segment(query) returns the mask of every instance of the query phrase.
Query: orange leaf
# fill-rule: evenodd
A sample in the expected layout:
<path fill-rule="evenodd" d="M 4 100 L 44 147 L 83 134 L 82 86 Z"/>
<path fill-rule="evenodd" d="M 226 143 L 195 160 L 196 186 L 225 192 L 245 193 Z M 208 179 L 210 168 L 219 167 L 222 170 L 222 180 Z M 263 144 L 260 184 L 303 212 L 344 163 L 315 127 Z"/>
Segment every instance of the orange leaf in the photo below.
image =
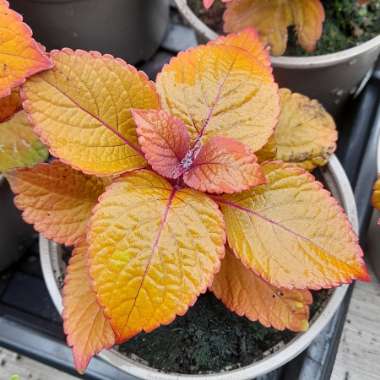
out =
<path fill-rule="evenodd" d="M 1 64 L 0 83 L 0 98 L 11 94 L 11 89 L 16 87 L 23 83 L 27 77 L 51 67 L 51 63 L 38 44 L 33 40 L 30 28 L 22 22 L 22 18 L 20 15 L 9 8 L 9 3 L 5 0 L 0 0 L 0 27 L 1 31 L 0 48 L 0 60 Z"/>
<path fill-rule="evenodd" d="M 181 120 L 169 115 L 165 111 L 151 110 L 133 110 L 132 114 L 137 125 L 137 132 L 140 144 L 147 160 L 154 170 L 160 174 L 169 178 L 179 178 L 183 173 L 185 183 L 189 186 L 201 191 L 213 193 L 231 193 L 244 190 L 256 185 L 264 183 L 265 179 L 260 170 L 256 157 L 247 146 L 231 138 L 217 137 L 212 137 L 202 146 L 195 144 L 190 150 L 189 136 L 186 127 Z"/>
<path fill-rule="evenodd" d="M 212 43 L 194 48 L 180 54 L 171 60 L 157 77 L 157 89 L 161 97 L 161 103 L 164 110 L 182 120 L 187 125 L 193 146 L 200 141 L 203 145 L 210 137 L 216 136 L 230 137 L 248 145 L 254 152 L 260 149 L 265 144 L 272 133 L 279 114 L 279 99 L 277 85 L 274 83 L 270 68 L 261 64 L 265 57 L 260 59 L 244 49 L 223 43 Z"/>
<path fill-rule="evenodd" d="M 184 180 L 187 185 L 198 190 L 211 193 L 228 193 L 239 192 L 258 185 L 265 183 L 265 177 L 262 172 L 255 156 L 247 146 L 231 138 L 217 137 L 212 137 L 201 147 L 199 152 L 196 156 L 189 170 L 184 173 Z"/>
<path fill-rule="evenodd" d="M 163 324 L 168 324 L 178 315 L 183 315 L 196 300 L 199 294 L 206 290 L 220 266 L 220 260 L 224 254 L 225 235 L 223 219 L 216 203 L 206 195 L 190 189 L 176 189 L 160 176 L 147 170 L 138 170 L 124 175 L 109 187 L 95 208 L 87 238 L 90 243 L 89 250 L 90 272 L 98 298 L 110 320 L 119 342 L 129 339 L 141 331 L 149 332 Z"/>
<path fill-rule="evenodd" d="M 22 105 L 20 97 L 19 92 L 18 90 L 13 90 L 10 95 L 2 98 L 0 98 L 0 122 L 2 122 L 11 117 L 13 114 L 22 109 Z"/>
<path fill-rule="evenodd" d="M 236 47 L 244 50 L 251 55 L 251 57 L 260 62 L 263 66 L 267 67 L 267 71 L 262 73 L 270 78 L 272 71 L 270 56 L 267 48 L 263 44 L 260 40 L 257 32 L 254 28 L 248 27 L 243 30 L 236 33 L 225 36 L 221 36 L 215 40 L 210 43 L 212 43 Z"/>
<path fill-rule="evenodd" d="M 35 134 L 28 120 L 24 111 L 19 111 L 10 118 L 0 124 L 0 172 L 5 172 L 17 168 L 30 167 L 48 158 L 48 151 Z"/>
<path fill-rule="evenodd" d="M 307 288 L 314 289 L 327 288 L 350 282 L 354 279 L 368 280 L 369 278 L 362 256 L 363 254 L 358 244 L 357 238 L 340 206 L 312 175 L 300 168 L 279 162 L 270 162 L 261 166 L 268 181 L 266 185 L 257 186 L 249 191 L 219 198 L 219 202 L 224 216 L 229 245 L 246 266 L 276 287 L 303 289 Z"/>
<path fill-rule="evenodd" d="M 376 209 L 380 210 L 380 178 L 378 178 L 374 185 L 372 197 L 372 204 Z"/>
<path fill-rule="evenodd" d="M 40 164 L 30 169 L 24 169 L 11 173 L 7 177 L 13 191 L 16 195 L 15 200 L 16 206 L 23 211 L 23 217 L 27 223 L 33 224 L 35 229 L 47 238 L 62 244 L 73 245 L 80 241 L 85 233 L 87 223 L 93 207 L 109 182 L 109 180 L 86 175 L 73 169 L 58 161 L 54 161 L 50 164 Z"/>
<path fill-rule="evenodd" d="M 274 137 L 274 158 L 280 160 L 297 164 L 308 170 L 312 170 L 317 166 L 322 166 L 326 164 L 331 154 L 335 151 L 337 138 L 338 136 L 334 120 L 318 101 L 312 100 L 307 97 L 297 93 L 293 93 L 287 89 L 280 89 L 281 109 L 280 118 L 275 130 Z M 265 152 L 265 146 L 262 151 Z"/>
<path fill-rule="evenodd" d="M 282 55 L 286 49 L 288 37 L 288 27 L 294 25 L 297 35 L 299 44 L 306 50 L 310 52 L 314 50 L 317 42 L 321 36 L 322 32 L 322 28 L 325 16 L 323 7 L 320 0 L 273 0 L 269 1 L 255 0 L 234 0 L 228 4 L 224 16 L 224 29 L 226 33 L 236 32 L 248 27 L 253 27 L 257 29 L 263 41 L 271 46 L 271 53 L 274 55 Z"/>
<path fill-rule="evenodd" d="M 215 0 L 203 0 L 203 4 L 206 9 L 212 8 L 210 7 L 214 4 Z M 232 0 L 221 0 L 225 3 L 229 2 L 230 1 L 234 1 Z"/>
<path fill-rule="evenodd" d="M 91 281 L 87 267 L 87 243 L 83 242 L 74 249 L 73 254 L 68 265 L 63 290 L 63 311 L 64 329 L 67 336 L 67 342 L 69 346 L 73 347 L 73 354 L 75 366 L 78 371 L 83 374 L 87 367 L 91 358 L 105 348 L 109 348 L 113 346 L 115 342 L 115 336 L 109 321 L 106 318 L 102 309 L 97 302 L 96 295 L 91 286 Z"/>
<path fill-rule="evenodd" d="M 133 110 L 132 114 L 137 127 L 138 140 L 148 162 L 157 173 L 169 178 L 176 178 L 180 175 L 179 166 L 190 147 L 189 136 L 186 127 L 182 121 L 172 116 L 161 110 Z"/>
<path fill-rule="evenodd" d="M 217 298 L 221 299 L 227 308 L 241 316 L 245 316 L 252 321 L 258 321 L 266 327 L 273 327 L 279 330 L 289 329 L 295 332 L 308 330 L 309 306 L 312 302 L 312 294 L 307 290 L 295 290 L 279 289 L 274 287 L 261 279 L 251 271 L 244 266 L 240 260 L 235 257 L 231 251 L 227 248 L 225 258 L 223 259 L 220 272 L 216 275 L 211 288 Z"/>
<path fill-rule="evenodd" d="M 293 22 L 295 26 L 298 42 L 306 51 L 310 52 L 315 51 L 316 45 L 322 34 L 323 28 L 323 23 L 325 19 L 325 15 L 323 6 L 320 0 L 288 0 L 292 10 L 293 16 Z"/>
<path fill-rule="evenodd" d="M 24 106 L 30 117 L 35 129 L 50 148 L 51 153 L 75 168 L 90 174 L 103 175 L 119 174 L 134 169 L 144 167 L 146 163 L 137 142 L 136 127 L 131 114 L 130 108 L 154 109 L 159 107 L 159 100 L 153 84 L 147 79 L 146 75 L 119 59 L 93 52 L 75 51 L 65 49 L 50 53 L 55 66 L 52 70 L 33 77 L 23 86 L 23 92 L 26 99 Z"/>

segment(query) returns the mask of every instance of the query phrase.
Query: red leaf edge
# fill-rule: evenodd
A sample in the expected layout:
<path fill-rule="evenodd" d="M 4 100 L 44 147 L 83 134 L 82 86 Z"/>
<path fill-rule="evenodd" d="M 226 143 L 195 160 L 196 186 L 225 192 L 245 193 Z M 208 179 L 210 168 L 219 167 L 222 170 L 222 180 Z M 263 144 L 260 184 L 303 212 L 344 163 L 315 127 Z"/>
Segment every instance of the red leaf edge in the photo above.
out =
<path fill-rule="evenodd" d="M 20 92 L 23 107 L 26 112 L 28 120 L 39 138 L 48 148 L 50 154 L 57 158 L 62 162 L 83 173 L 93 175 L 100 177 L 106 177 L 110 174 L 99 174 L 93 171 L 89 170 L 84 171 L 76 165 L 58 156 L 54 148 L 50 147 L 47 137 L 40 125 L 34 120 L 31 114 L 33 107 L 31 103 L 28 99 L 22 86 Z M 141 79 L 146 81 L 149 86 L 155 93 L 158 97 L 154 82 L 150 80 L 145 72 L 137 70 L 136 68 L 120 58 L 116 58 L 109 54 L 102 54 L 97 51 L 86 51 L 79 49 L 74 50 L 69 48 L 64 48 L 60 50 L 56 49 L 51 51 L 50 56 L 54 57 L 55 54 L 63 53 L 70 55 L 78 54 L 80 56 L 87 56 L 89 55 L 95 58 L 103 58 L 115 61 L 122 66 L 125 67 L 138 75 Z M 138 153 L 142 156 L 144 156 L 138 145 L 135 148 L 131 147 Z M 115 173 L 112 175 L 119 175 L 130 171 L 124 171 L 119 173 Z M 146 167 L 146 165 L 140 168 L 136 168 L 131 170 L 142 169 Z"/>
<path fill-rule="evenodd" d="M 46 67 L 29 69 L 26 73 L 25 77 L 18 80 L 8 89 L 3 90 L 0 94 L 0 98 L 10 95 L 12 90 L 13 89 L 25 83 L 26 79 L 31 76 L 38 73 L 52 68 L 54 65 L 47 55 L 45 47 L 41 44 L 34 40 L 33 35 L 32 29 L 23 21 L 23 16 L 17 12 L 10 8 L 10 3 L 6 0 L 1 0 L 1 2 L 7 6 L 9 10 L 14 16 L 22 25 L 25 32 L 27 36 L 31 38 L 31 43 L 33 47 L 38 51 L 45 62 L 40 62 Z"/>
<path fill-rule="evenodd" d="M 314 286 L 302 288 L 296 288 L 293 286 L 284 286 L 281 288 L 292 290 L 290 289 L 306 290 L 304 289 L 317 290 L 335 288 L 345 284 L 350 284 L 355 280 L 359 280 L 365 282 L 370 282 L 371 278 L 363 258 L 364 254 L 359 244 L 359 240 L 357 234 L 353 231 L 352 226 L 343 208 L 332 195 L 331 192 L 326 189 L 321 182 L 316 180 L 312 174 L 299 167 L 287 163 L 284 167 L 293 169 L 297 175 L 302 175 L 314 182 L 317 186 L 319 190 L 323 192 L 332 206 L 336 207 L 339 212 L 344 219 L 349 231 L 349 234 L 353 242 L 357 247 L 357 255 L 358 261 L 363 270 L 363 275 L 353 278 L 341 281 L 342 282 L 331 282 L 329 286 L 324 287 L 318 286 Z M 237 258 L 241 260 L 245 267 L 252 271 L 263 280 L 276 287 L 276 285 L 272 284 L 257 271 L 250 267 L 248 261 L 241 257 L 231 248 L 231 250 Z M 215 195 L 209 196 L 219 204 L 225 204 L 235 208 L 242 209 L 240 205 L 225 200 L 219 196 Z M 282 163 L 282 161 L 270 161 L 276 163 Z"/>

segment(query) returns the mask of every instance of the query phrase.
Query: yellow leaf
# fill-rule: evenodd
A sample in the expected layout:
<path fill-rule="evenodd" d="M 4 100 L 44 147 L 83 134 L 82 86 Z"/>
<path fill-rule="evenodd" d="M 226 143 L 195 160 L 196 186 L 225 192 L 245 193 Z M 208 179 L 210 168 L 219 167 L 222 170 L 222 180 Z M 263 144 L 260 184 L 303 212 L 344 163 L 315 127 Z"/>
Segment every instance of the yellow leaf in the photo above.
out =
<path fill-rule="evenodd" d="M 162 324 L 168 324 L 178 315 L 183 315 L 195 301 L 199 294 L 206 290 L 220 266 L 220 260 L 224 254 L 225 235 L 223 219 L 216 203 L 206 195 L 191 189 L 174 189 L 166 180 L 154 173 L 146 170 L 140 170 L 126 174 L 109 187 L 96 207 L 92 218 L 88 235 L 90 272 L 98 298 L 110 320 L 118 342 L 128 339 L 142 331 L 151 331 Z"/>
<path fill-rule="evenodd" d="M 88 273 L 87 262 L 87 244 L 83 242 L 74 249 L 67 269 L 63 291 L 63 311 L 64 329 L 67 336 L 67 342 L 69 346 L 73 347 L 73 354 L 75 366 L 78 371 L 83 374 L 91 358 L 103 349 L 112 347 L 115 342 L 115 336 L 111 326 L 102 309 L 97 302 L 96 295 L 91 286 L 91 280 Z"/>
<path fill-rule="evenodd" d="M 16 194 L 15 201 L 16 206 L 23 211 L 23 218 L 47 238 L 62 244 L 73 245 L 79 242 L 85 234 L 88 220 L 99 196 L 104 192 L 106 185 L 111 182 L 107 179 L 103 179 L 81 173 L 58 161 L 54 161 L 49 164 L 40 164 L 30 169 L 23 169 L 7 174 L 12 190 Z"/>
<path fill-rule="evenodd" d="M 218 298 L 232 311 L 253 321 L 258 321 L 266 327 L 272 327 L 279 330 L 287 329 L 298 332 L 307 330 L 308 326 L 309 310 L 309 306 L 312 302 L 312 294 L 307 290 L 296 290 L 278 289 L 261 279 L 251 271 L 244 266 L 240 260 L 235 257 L 231 251 L 227 248 L 225 257 L 222 261 L 221 270 L 215 277 L 211 289 Z"/>
<path fill-rule="evenodd" d="M 224 29 L 226 33 L 237 32 L 248 27 L 253 27 L 257 29 L 263 41 L 271 46 L 271 51 L 272 55 L 282 55 L 286 49 L 288 37 L 288 27 L 294 25 L 296 31 L 299 44 L 307 51 L 314 51 L 317 42 L 321 36 L 323 23 L 325 17 L 323 7 L 320 0 L 234 0 L 227 4 L 227 8 L 224 15 Z"/>
<path fill-rule="evenodd" d="M 270 162 L 261 166 L 269 182 L 265 185 L 258 186 L 248 191 L 218 199 L 224 216 L 229 245 L 246 266 L 274 286 L 283 288 L 310 289 L 328 288 L 350 282 L 354 279 L 368 280 L 369 279 L 357 238 L 352 229 L 347 218 L 335 200 L 311 174 L 298 167 L 278 162 Z"/>
<path fill-rule="evenodd" d="M 12 117 L 1 123 L 0 124 L 0 172 L 5 172 L 17 168 L 26 167 L 30 167 L 44 160 L 48 157 L 48 151 L 35 134 L 28 120 L 24 111 L 20 111 Z"/>
<path fill-rule="evenodd" d="M 22 22 L 22 18 L 20 15 L 9 8 L 9 3 L 5 0 L 0 0 L 0 28 L 1 32 L 0 45 L 0 98 L 11 94 L 11 89 L 16 87 L 23 83 L 26 78 L 36 73 L 51 67 L 51 63 L 38 44 L 33 40 L 30 28 Z"/>
<path fill-rule="evenodd" d="M 180 54 L 171 60 L 157 77 L 157 89 L 160 95 L 163 108 L 168 112 L 184 121 L 188 128 L 193 144 L 199 141 L 206 142 L 210 137 L 217 136 L 233 138 L 249 146 L 254 152 L 260 149 L 265 144 L 272 133 L 278 118 L 279 110 L 279 100 L 277 86 L 273 80 L 270 67 L 262 64 L 265 59 L 264 49 L 260 52 L 264 57 L 253 56 L 251 52 L 236 46 L 229 40 L 222 40 L 217 43 L 212 43 L 189 50 Z M 257 43 L 257 38 L 252 37 L 252 43 Z"/>
<path fill-rule="evenodd" d="M 372 204 L 376 209 L 380 210 L 380 179 L 376 179 L 378 180 L 376 181 L 373 189 L 372 200 Z"/>
<path fill-rule="evenodd" d="M 265 146 L 260 154 L 263 157 L 265 150 L 271 150 L 275 153 L 273 158 L 284 161 L 294 163 L 301 166 L 307 170 L 311 170 L 318 166 L 322 166 L 326 164 L 331 154 L 335 151 L 337 138 L 338 136 L 334 120 L 327 112 L 318 101 L 312 100 L 307 97 L 297 93 L 293 93 L 287 89 L 280 89 L 281 109 L 280 118 L 275 130 L 273 138 L 274 146 Z"/>
<path fill-rule="evenodd" d="M 154 109 L 159 107 L 159 100 L 153 84 L 147 79 L 146 75 L 119 59 L 93 52 L 75 51 L 65 49 L 50 53 L 55 65 L 54 69 L 31 78 L 23 87 L 25 98 L 24 106 L 29 115 L 36 130 L 49 147 L 52 154 L 75 168 L 90 174 L 103 175 L 119 174 L 134 169 L 144 167 L 146 163 L 137 142 L 136 127 L 131 115 L 131 108 Z"/>

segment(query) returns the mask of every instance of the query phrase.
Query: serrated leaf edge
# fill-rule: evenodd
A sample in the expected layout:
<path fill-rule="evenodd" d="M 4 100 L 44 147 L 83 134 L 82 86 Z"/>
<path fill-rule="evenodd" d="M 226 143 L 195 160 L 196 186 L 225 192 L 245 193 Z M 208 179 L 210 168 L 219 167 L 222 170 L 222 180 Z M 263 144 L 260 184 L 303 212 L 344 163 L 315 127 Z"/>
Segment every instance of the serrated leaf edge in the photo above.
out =
<path fill-rule="evenodd" d="M 23 87 L 21 87 L 20 92 L 23 107 L 26 112 L 29 121 L 40 140 L 47 146 L 50 153 L 64 163 L 79 171 L 83 172 L 83 173 L 100 177 L 106 177 L 111 175 L 109 174 L 100 174 L 94 171 L 81 169 L 79 166 L 61 157 L 57 154 L 55 149 L 50 146 L 48 139 L 42 128 L 40 126 L 34 119 L 32 115 L 32 111 L 33 107 L 27 97 Z M 63 48 L 59 50 L 57 49 L 51 51 L 49 55 L 53 56 L 57 54 L 64 53 L 68 55 L 91 56 L 94 58 L 104 58 L 108 60 L 112 60 L 136 74 L 149 85 L 149 86 L 158 96 L 154 82 L 150 80 L 145 72 L 137 70 L 136 68 L 120 58 L 116 58 L 109 54 L 102 54 L 97 51 L 87 51 L 80 49 Z M 126 144 L 136 151 L 144 160 L 144 155 L 139 145 Z M 140 168 L 135 168 L 127 171 L 123 170 L 112 174 L 116 176 L 138 169 L 142 169 L 146 167 L 146 164 Z M 117 135 L 113 130 L 112 132 Z"/>
<path fill-rule="evenodd" d="M 33 35 L 32 29 L 23 21 L 23 16 L 17 12 L 10 8 L 10 3 L 6 0 L 0 0 L 7 6 L 9 10 L 21 24 L 27 36 L 31 39 L 31 43 L 34 49 L 38 51 L 44 59 L 47 66 L 43 68 L 37 68 L 29 69 L 26 73 L 24 78 L 21 78 L 15 82 L 8 88 L 0 92 L 0 98 L 11 95 L 11 90 L 25 83 L 26 79 L 31 76 L 45 70 L 51 69 L 54 65 L 52 61 L 51 61 L 46 53 L 46 48 L 41 44 L 34 40 Z"/>
<path fill-rule="evenodd" d="M 220 219 L 223 223 L 222 227 L 224 244 L 219 255 L 219 261 L 214 271 L 214 276 L 211 277 L 209 283 L 204 285 L 197 295 L 196 293 L 193 298 L 185 308 L 183 312 L 177 313 L 172 317 L 161 323 L 156 325 L 150 329 L 141 329 L 141 331 L 134 334 L 126 339 L 120 339 L 118 335 L 115 331 L 115 343 L 120 344 L 125 343 L 141 332 L 145 332 L 148 333 L 163 325 L 169 325 L 175 320 L 177 316 L 184 316 L 187 312 L 196 302 L 199 296 L 207 291 L 211 287 L 215 274 L 220 272 L 221 262 L 225 255 L 225 247 L 227 238 L 226 233 L 224 219 L 223 215 L 217 203 L 214 200 L 213 205 L 216 212 L 220 214 Z M 93 208 L 91 217 L 87 226 L 87 242 L 88 240 L 88 234 L 92 226 L 95 213 L 100 206 L 100 203 L 103 199 L 107 198 L 114 185 L 125 177 L 130 175 L 137 171 L 144 171 L 151 172 L 157 175 L 156 173 L 148 169 L 138 169 L 125 173 L 108 186 L 103 194 L 98 198 L 98 204 Z M 112 318 L 107 314 L 105 305 L 101 301 L 96 291 L 95 290 L 97 301 L 104 312 L 105 317 L 111 322 Z M 92 275 L 90 269 L 89 274 L 92 288 L 96 290 L 95 284 L 95 280 Z M 91 265 L 91 258 L 87 255 L 87 261 L 88 269 Z M 173 188 L 173 187 L 165 178 L 160 176 L 163 179 Z M 193 188 L 192 191 L 197 192 Z M 207 196 L 207 194 L 201 193 Z M 208 197 L 212 200 L 212 197 Z"/>
<path fill-rule="evenodd" d="M 341 216 L 344 220 L 349 232 L 350 239 L 357 247 L 357 256 L 358 262 L 363 270 L 363 276 L 359 276 L 354 278 L 350 278 L 339 282 L 329 281 L 329 286 L 312 286 L 297 288 L 291 285 L 287 286 L 282 286 L 282 288 L 291 290 L 293 289 L 300 290 L 304 290 L 308 289 L 313 290 L 317 290 L 335 288 L 343 284 L 350 284 L 355 280 L 360 280 L 366 282 L 372 281 L 371 279 L 363 259 L 364 254 L 359 244 L 359 240 L 357 235 L 353 230 L 350 222 L 342 207 L 327 189 L 325 189 L 322 183 L 316 180 L 314 176 L 309 172 L 293 164 L 284 163 L 278 160 L 276 161 L 266 161 L 262 163 L 262 166 L 268 163 L 279 163 L 283 164 L 283 168 L 294 170 L 295 174 L 299 176 L 304 176 L 314 183 L 319 191 L 320 191 L 325 195 L 325 199 L 334 207 L 336 207 Z M 241 260 L 245 267 L 252 271 L 263 280 L 267 282 L 271 285 L 278 288 L 278 284 L 273 284 L 260 273 L 250 266 L 248 262 L 245 258 L 238 255 L 232 247 L 231 250 L 237 258 Z M 240 209 L 245 209 L 243 207 L 226 200 L 219 196 L 211 196 L 218 204 L 222 204 Z M 257 212 L 251 211 L 259 217 L 268 220 L 268 218 L 260 216 Z M 286 229 L 292 232 L 287 227 Z"/>

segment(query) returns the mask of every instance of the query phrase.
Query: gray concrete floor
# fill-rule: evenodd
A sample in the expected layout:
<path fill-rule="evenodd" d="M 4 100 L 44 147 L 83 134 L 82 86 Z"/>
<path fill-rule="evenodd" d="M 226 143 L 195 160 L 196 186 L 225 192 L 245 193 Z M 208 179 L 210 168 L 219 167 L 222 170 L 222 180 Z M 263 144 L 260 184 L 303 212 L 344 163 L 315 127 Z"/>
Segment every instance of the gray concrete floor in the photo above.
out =
<path fill-rule="evenodd" d="M 64 373 L 28 358 L 15 353 L 3 348 L 0 348 L 0 380 L 11 380 L 14 375 L 14 379 L 27 380 L 77 380 L 78 378 Z M 18 379 L 15 375 L 18 375 Z"/>
<path fill-rule="evenodd" d="M 331 380 L 380 380 L 380 281 L 373 273 L 374 267 L 372 267 L 372 283 L 366 283 L 357 282 L 355 286 L 336 360 Z M 371 225 L 368 234 L 368 246 L 366 250 L 366 257 L 374 258 L 379 256 L 378 263 L 380 264 L 380 226 L 376 224 L 380 215 L 376 212 L 372 218 Z M 380 275 L 380 266 L 376 272 Z"/>

